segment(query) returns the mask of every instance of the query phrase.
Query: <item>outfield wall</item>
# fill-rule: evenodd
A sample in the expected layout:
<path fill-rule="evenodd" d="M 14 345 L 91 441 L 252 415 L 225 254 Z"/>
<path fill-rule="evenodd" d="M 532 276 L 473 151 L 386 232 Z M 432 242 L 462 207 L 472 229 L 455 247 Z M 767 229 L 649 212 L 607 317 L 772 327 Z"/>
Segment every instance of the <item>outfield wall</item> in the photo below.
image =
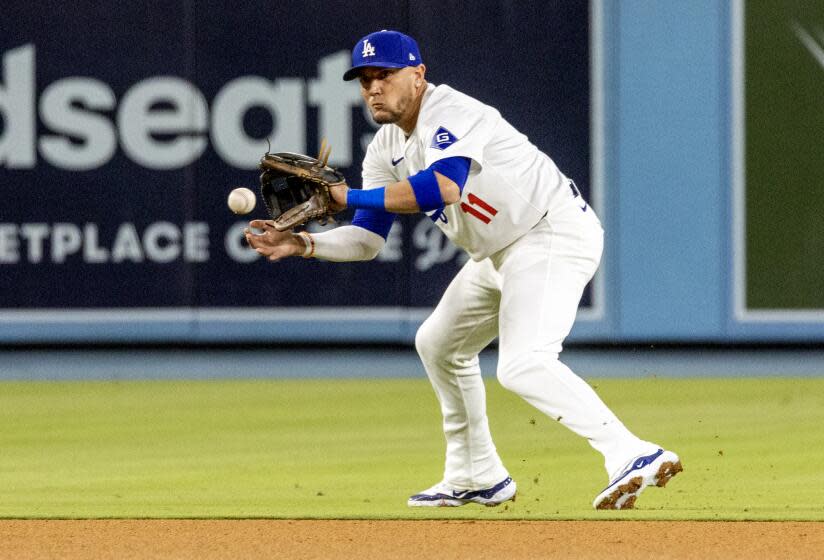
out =
<path fill-rule="evenodd" d="M 802 91 L 782 105 L 788 115 L 809 114 L 809 138 L 820 138 L 817 85 L 824 85 L 823 35 L 824 10 L 794 3 L 754 11 L 740 2 L 565 2 L 545 7 L 486 1 L 467 13 L 463 4 L 405 1 L 313 4 L 291 1 L 202 8 L 190 2 L 167 3 L 161 12 L 135 3 L 100 14 L 96 2 L 79 2 L 58 17 L 43 18 L 29 2 L 12 0 L 0 39 L 3 72 L 0 81 L 0 181 L 8 199 L 0 213 L 0 342 L 115 342 L 338 341 L 407 342 L 464 259 L 424 217 L 407 217 L 395 224 L 386 248 L 373 263 L 263 262 L 240 243 L 243 223 L 225 209 L 224 198 L 232 186 L 256 182 L 255 165 L 270 137 L 274 150 L 314 151 L 323 135 L 333 145 L 332 162 L 358 185 L 359 161 L 375 127 L 360 108 L 357 86 L 339 81 L 353 40 L 374 29 L 397 28 L 417 37 L 433 83 L 448 83 L 495 106 L 577 182 L 603 220 L 608 235 L 602 268 L 584 299 L 573 341 L 824 341 L 821 279 L 824 231 L 818 210 L 824 198 L 824 158 L 814 159 L 820 144 L 782 142 L 777 134 L 792 134 L 754 111 L 773 112 L 759 91 Z M 768 155 L 799 163 L 796 178 L 784 167 L 774 182 L 792 186 L 788 197 L 774 197 L 762 165 L 749 173 L 762 180 L 749 187 L 747 170 Z M 336 23 L 331 30 L 319 15 L 332 13 Z M 777 67 L 794 71 L 771 81 Z"/>

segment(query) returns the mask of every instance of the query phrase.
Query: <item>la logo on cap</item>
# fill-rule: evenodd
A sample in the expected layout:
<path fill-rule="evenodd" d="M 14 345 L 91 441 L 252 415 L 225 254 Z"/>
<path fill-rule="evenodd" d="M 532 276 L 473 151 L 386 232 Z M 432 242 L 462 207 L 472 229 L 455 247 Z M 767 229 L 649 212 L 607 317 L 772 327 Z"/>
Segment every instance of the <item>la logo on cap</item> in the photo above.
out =
<path fill-rule="evenodd" d="M 368 39 L 363 40 L 363 44 L 364 42 L 362 54 L 363 57 L 374 56 L 375 54 L 375 47 L 370 43 Z"/>

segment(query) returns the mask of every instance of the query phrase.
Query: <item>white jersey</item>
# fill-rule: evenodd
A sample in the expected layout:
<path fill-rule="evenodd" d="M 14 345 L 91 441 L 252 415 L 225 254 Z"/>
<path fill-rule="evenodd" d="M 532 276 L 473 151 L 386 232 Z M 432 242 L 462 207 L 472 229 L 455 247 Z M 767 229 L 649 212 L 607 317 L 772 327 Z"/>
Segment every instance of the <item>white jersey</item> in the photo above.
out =
<path fill-rule="evenodd" d="M 509 245 L 527 232 L 556 207 L 568 203 L 573 194 L 568 180 L 551 160 L 503 118 L 497 110 L 445 85 L 435 86 L 430 83 L 424 95 L 415 130 L 407 139 L 403 130 L 395 124 L 382 125 L 369 145 L 363 164 L 363 188 L 374 188 L 402 180 L 427 168 L 440 159 L 459 156 L 471 159 L 470 171 L 459 202 L 448 206 L 444 210 L 427 213 L 450 240 L 467 251 L 473 260 L 479 261 Z"/>

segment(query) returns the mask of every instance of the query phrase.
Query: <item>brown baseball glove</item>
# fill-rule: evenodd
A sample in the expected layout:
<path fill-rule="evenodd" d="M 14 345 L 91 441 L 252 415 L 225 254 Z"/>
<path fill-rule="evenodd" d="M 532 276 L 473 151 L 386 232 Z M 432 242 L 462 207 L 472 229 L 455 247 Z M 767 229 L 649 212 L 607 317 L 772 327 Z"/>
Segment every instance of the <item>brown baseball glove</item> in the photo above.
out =
<path fill-rule="evenodd" d="M 324 225 L 330 216 L 339 210 L 333 209 L 333 204 L 328 187 L 347 183 L 342 174 L 326 164 L 331 150 L 324 141 L 318 158 L 287 152 L 267 153 L 261 158 L 259 167 L 262 172 L 260 176 L 261 195 L 274 222 L 275 230 L 286 231 L 314 219 Z"/>

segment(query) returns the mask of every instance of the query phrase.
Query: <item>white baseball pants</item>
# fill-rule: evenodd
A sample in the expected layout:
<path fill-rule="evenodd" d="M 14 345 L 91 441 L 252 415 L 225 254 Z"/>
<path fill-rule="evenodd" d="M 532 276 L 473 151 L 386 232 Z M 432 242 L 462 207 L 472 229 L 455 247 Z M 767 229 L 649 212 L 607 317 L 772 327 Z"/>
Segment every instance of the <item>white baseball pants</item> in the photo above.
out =
<path fill-rule="evenodd" d="M 642 453 L 654 451 L 657 447 L 634 436 L 605 405 L 589 385 L 558 360 L 562 345 L 573 324 L 582 292 L 598 267 L 603 247 L 603 230 L 591 207 L 584 211 L 572 201 L 547 217 L 534 228 L 511 245 L 480 262 L 469 261 L 452 281 L 435 310 L 419 329 L 416 338 L 416 347 L 441 405 L 446 443 L 445 482 L 452 487 L 477 490 L 495 484 L 508 475 L 494 446 L 487 421 L 485 390 L 479 366 L 478 353 L 498 335 L 499 341 L 498 379 L 502 386 L 516 393 L 539 410 L 588 440 L 593 447 L 604 455 L 607 473 L 611 477 L 632 458 Z"/>

